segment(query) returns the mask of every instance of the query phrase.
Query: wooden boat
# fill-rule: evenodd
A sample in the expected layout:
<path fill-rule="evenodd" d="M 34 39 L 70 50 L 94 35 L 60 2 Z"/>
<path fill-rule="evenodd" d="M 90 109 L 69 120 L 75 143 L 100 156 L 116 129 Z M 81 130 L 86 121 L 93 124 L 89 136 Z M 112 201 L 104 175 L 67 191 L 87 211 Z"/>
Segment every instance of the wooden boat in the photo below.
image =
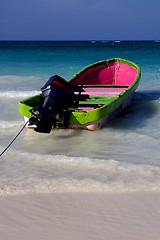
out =
<path fill-rule="evenodd" d="M 109 120 L 114 117 L 123 110 L 127 107 L 131 100 L 134 92 L 137 88 L 140 80 L 141 71 L 138 65 L 125 59 L 117 58 L 106 60 L 95 63 L 88 66 L 83 69 L 71 78 L 68 82 L 72 87 L 74 91 L 75 100 L 73 106 L 68 107 L 67 111 L 68 113 L 68 124 L 64 124 L 64 118 L 61 114 L 56 124 L 54 124 L 54 128 L 61 128 L 65 126 L 67 128 L 75 128 L 82 129 L 95 130 L 100 128 Z M 38 95 L 28 98 L 19 102 L 19 111 L 25 118 L 25 122 L 31 115 L 31 111 L 34 107 L 42 105 L 44 98 L 43 94 L 38 94 Z"/>

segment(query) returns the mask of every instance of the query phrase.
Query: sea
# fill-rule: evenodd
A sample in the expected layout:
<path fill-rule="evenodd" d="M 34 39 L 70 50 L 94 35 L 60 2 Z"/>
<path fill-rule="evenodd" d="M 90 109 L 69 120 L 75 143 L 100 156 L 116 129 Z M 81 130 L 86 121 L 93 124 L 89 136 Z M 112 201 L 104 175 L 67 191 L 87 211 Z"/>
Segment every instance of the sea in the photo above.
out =
<path fill-rule="evenodd" d="M 18 137 L 8 149 L 0 157 L 0 195 L 4 196 L 9 195 L 18 195 L 32 193 L 77 192 L 125 192 L 160 191 L 160 41 L 0 41 L 0 153 L 6 148 L 24 126 L 23 116 L 19 113 L 18 102 L 21 100 L 41 92 L 41 88 L 47 81 L 52 76 L 56 74 L 68 80 L 75 74 L 86 66 L 99 61 L 112 58 L 123 58 L 137 63 L 141 69 L 141 80 L 138 88 L 134 94 L 133 99 L 127 110 L 105 125 L 102 129 L 94 131 L 80 130 L 71 129 L 67 130 L 60 129 L 54 130 L 49 134 L 37 133 L 32 129 L 24 128 Z"/>

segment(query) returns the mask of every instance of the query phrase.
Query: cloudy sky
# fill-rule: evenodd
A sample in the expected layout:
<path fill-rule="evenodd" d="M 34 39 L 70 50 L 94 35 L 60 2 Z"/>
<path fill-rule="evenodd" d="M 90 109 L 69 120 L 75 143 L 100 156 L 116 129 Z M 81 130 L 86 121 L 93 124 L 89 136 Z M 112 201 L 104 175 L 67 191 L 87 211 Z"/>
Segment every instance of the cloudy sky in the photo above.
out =
<path fill-rule="evenodd" d="M 0 40 L 159 40 L 160 38 L 160 0 L 82 0 L 0 0 Z"/>

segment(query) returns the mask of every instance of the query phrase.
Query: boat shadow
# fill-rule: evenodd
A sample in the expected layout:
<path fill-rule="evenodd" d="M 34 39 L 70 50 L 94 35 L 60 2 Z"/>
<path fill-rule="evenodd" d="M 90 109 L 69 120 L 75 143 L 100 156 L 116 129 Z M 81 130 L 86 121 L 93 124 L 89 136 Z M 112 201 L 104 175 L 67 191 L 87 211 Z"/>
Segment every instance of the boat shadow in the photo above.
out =
<path fill-rule="evenodd" d="M 147 122 L 147 120 L 152 118 L 156 115 L 159 110 L 160 112 L 160 106 L 158 101 L 160 101 L 160 90 L 154 90 L 150 91 L 138 91 L 134 93 L 132 102 L 130 104 L 127 109 L 126 108 L 123 112 L 113 119 L 105 124 L 102 129 L 107 128 L 121 129 L 130 130 L 139 128 L 144 127 Z M 82 135 L 82 131 L 79 129 L 68 129 L 64 130 L 58 130 L 55 134 L 54 130 L 54 137 L 64 139 L 68 139 L 68 137 L 78 137 Z"/>
<path fill-rule="evenodd" d="M 126 129 L 134 129 L 144 127 L 149 119 L 153 118 L 160 110 L 160 104 L 159 106 L 160 98 L 160 90 L 153 90 L 149 91 L 138 91 L 134 93 L 132 102 L 131 103 L 126 110 L 125 110 L 119 115 L 114 119 L 108 123 L 103 127 L 107 128 Z"/>

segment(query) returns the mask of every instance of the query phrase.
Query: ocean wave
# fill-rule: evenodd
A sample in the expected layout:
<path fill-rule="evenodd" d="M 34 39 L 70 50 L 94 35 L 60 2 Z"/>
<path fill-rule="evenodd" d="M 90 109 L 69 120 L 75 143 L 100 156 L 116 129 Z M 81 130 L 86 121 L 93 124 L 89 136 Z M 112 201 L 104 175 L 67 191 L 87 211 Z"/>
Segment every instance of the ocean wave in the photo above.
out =
<path fill-rule="evenodd" d="M 28 176 L 23 173 L 23 176 L 16 178 L 14 177 L 1 179 L 0 184 L 0 195 L 10 195 L 32 193 L 43 193 L 66 192 L 136 192 L 147 191 L 156 192 L 160 191 L 160 168 L 148 165 L 139 165 L 124 163 L 113 160 L 92 159 L 85 157 L 75 157 L 59 155 L 55 155 L 28 153 L 19 153 L 19 161 L 23 161 L 24 166 L 27 160 L 31 163 L 30 169 L 32 169 L 32 173 Z M 17 151 L 13 151 L 11 156 L 17 155 Z M 21 171 L 19 163 L 18 162 L 19 170 L 17 171 Z"/>
<path fill-rule="evenodd" d="M 3 82 L 7 84 L 7 81 L 11 82 L 9 83 L 14 82 L 18 82 L 31 81 L 29 82 L 33 81 L 37 81 L 36 80 L 38 81 L 44 79 L 44 77 L 36 76 L 28 75 L 30 76 L 16 75 L 0 75 L 0 82 L 3 83 Z"/>
<path fill-rule="evenodd" d="M 25 98 L 30 97 L 36 95 L 40 93 L 40 91 L 33 90 L 35 91 L 8 91 L 0 92 L 0 97 L 13 98 Z"/>
<path fill-rule="evenodd" d="M 5 128 L 9 128 L 17 126 L 21 126 L 23 123 L 23 121 L 0 121 L 0 128 L 5 129 Z"/>

